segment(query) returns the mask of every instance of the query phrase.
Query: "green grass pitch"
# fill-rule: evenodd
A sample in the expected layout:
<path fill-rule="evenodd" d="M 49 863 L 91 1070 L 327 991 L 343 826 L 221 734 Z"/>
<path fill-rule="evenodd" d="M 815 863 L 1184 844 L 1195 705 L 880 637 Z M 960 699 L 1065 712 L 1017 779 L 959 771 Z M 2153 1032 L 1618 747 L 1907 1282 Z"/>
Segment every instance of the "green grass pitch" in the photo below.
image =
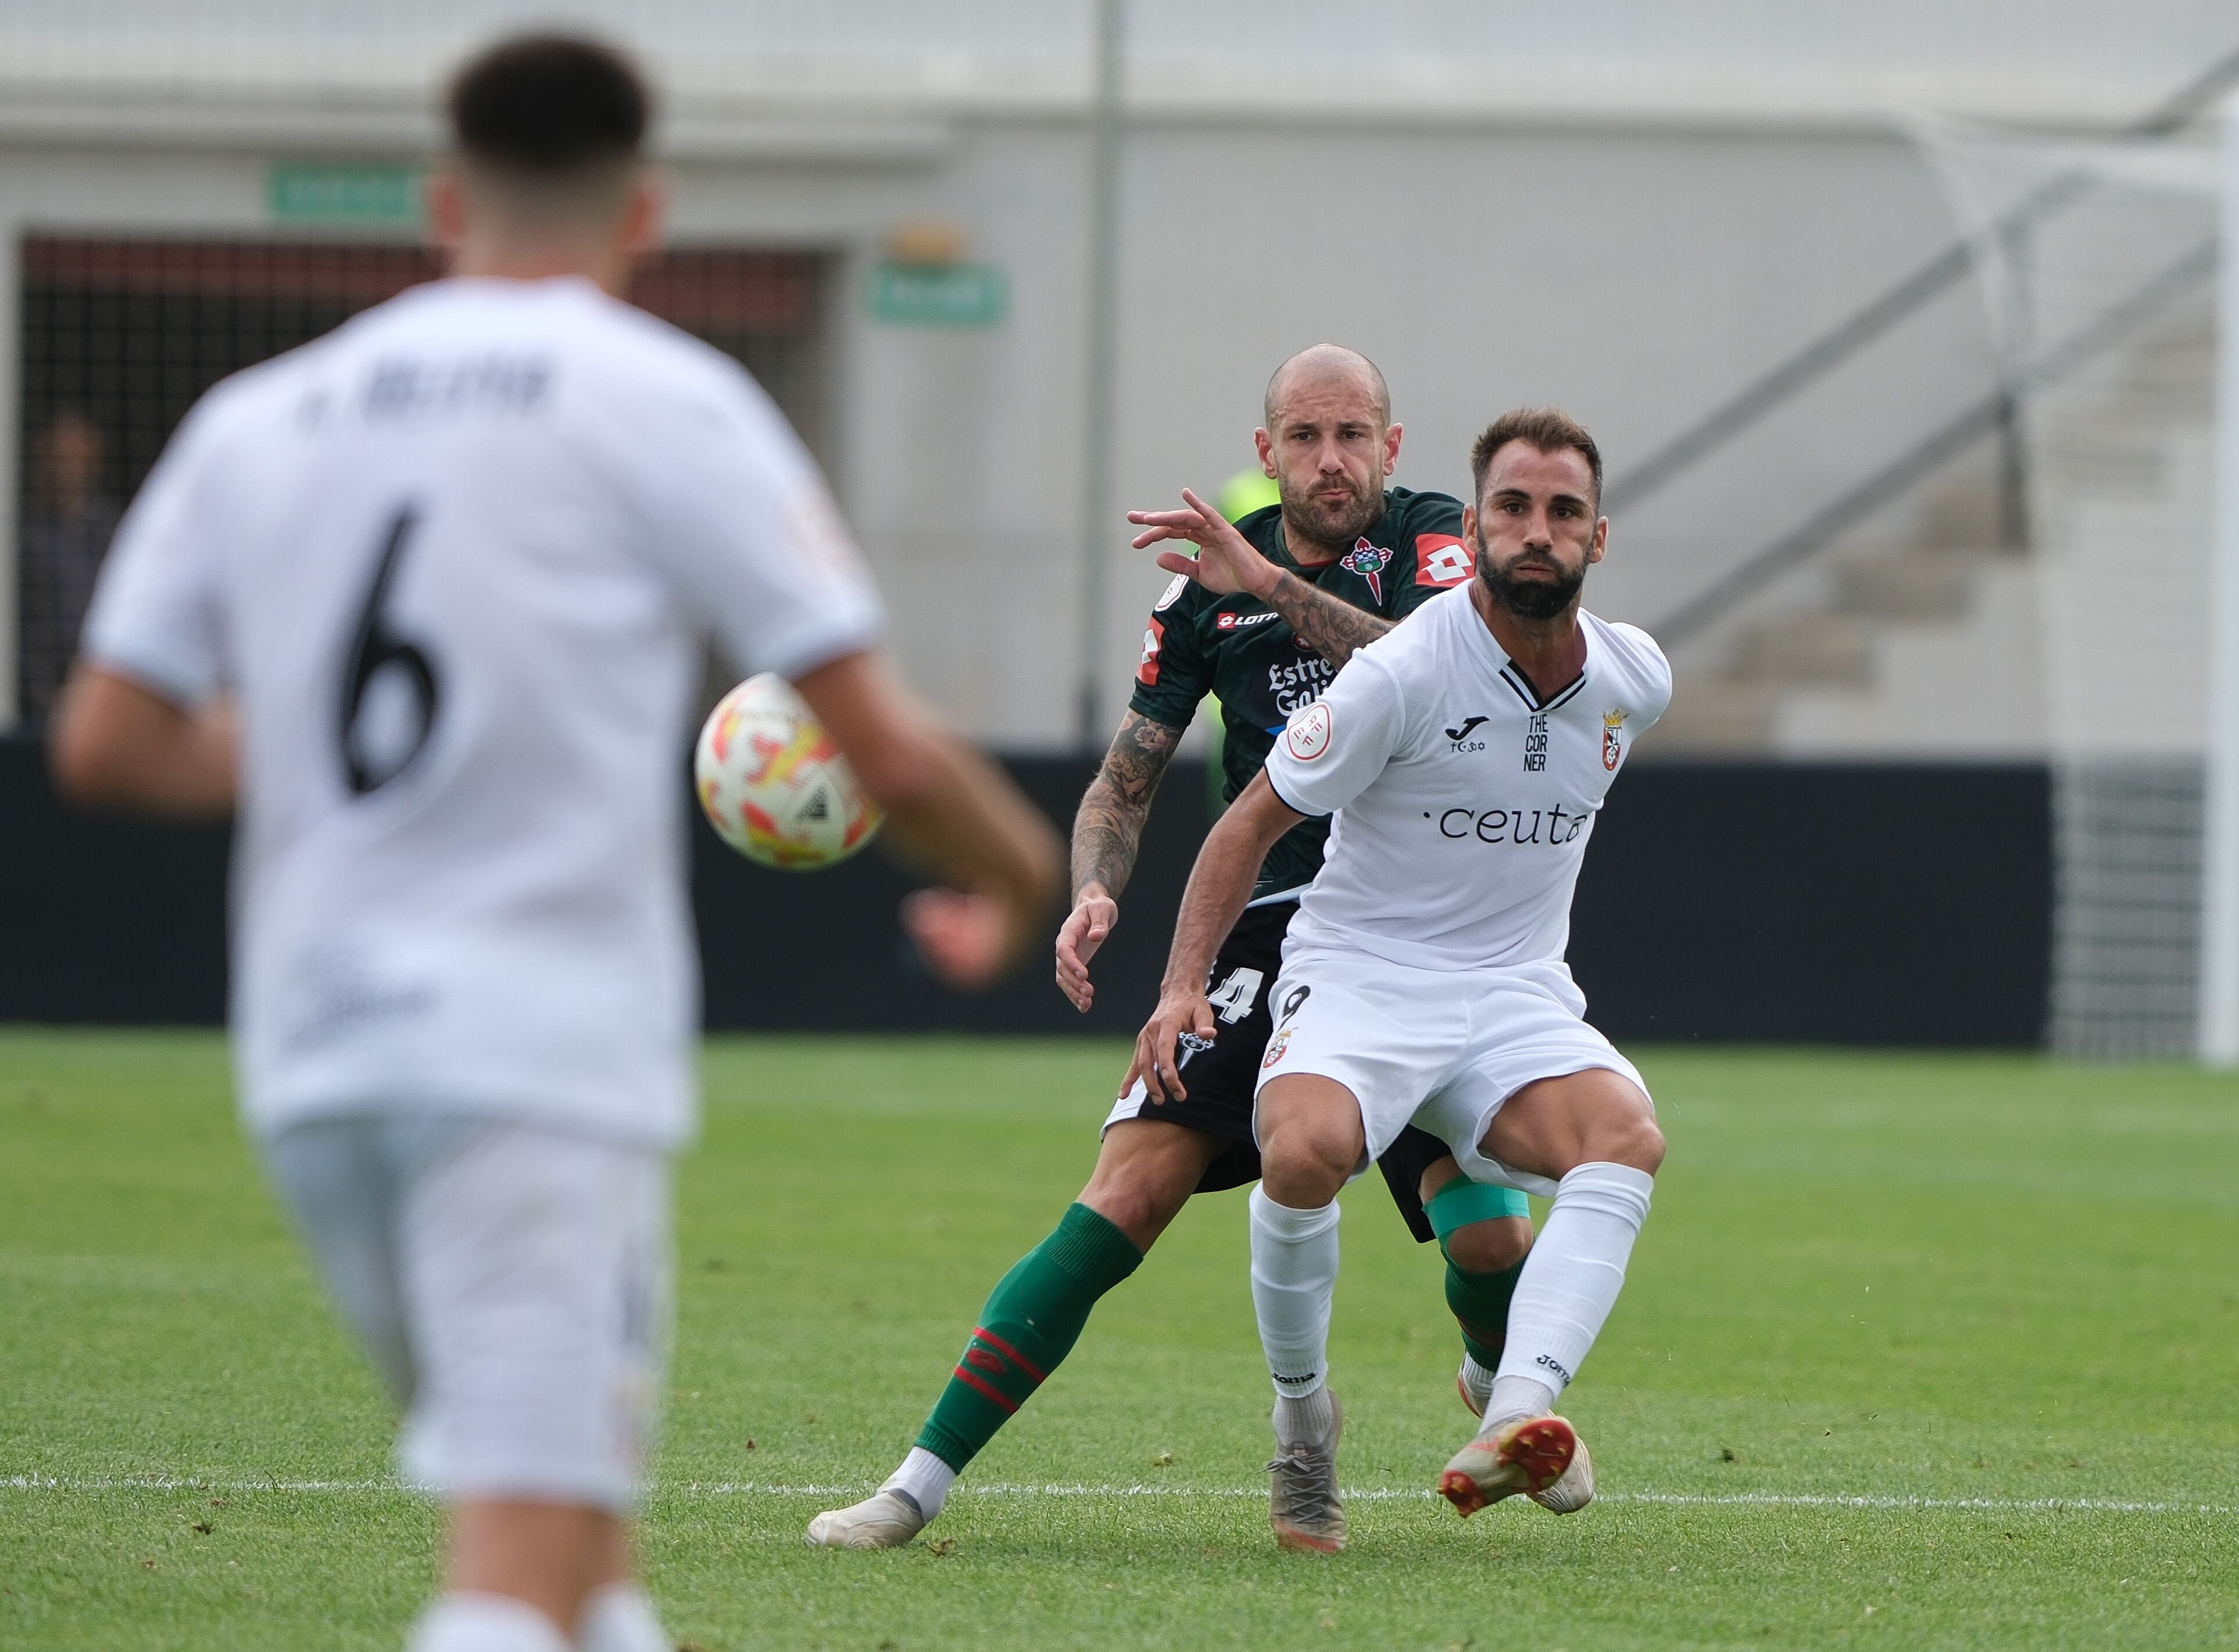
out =
<path fill-rule="evenodd" d="M 680 1332 L 660 1489 L 647 1512 L 649 1577 L 674 1630 L 701 1649 L 1296 1645 L 1299 1648 L 2239 1647 L 2239 1082 L 2176 1070 L 2079 1069 L 2023 1058 L 1647 1051 L 1671 1153 L 1622 1304 L 1565 1407 L 1596 1449 L 1605 1499 L 1571 1520 L 1511 1503 L 1465 1523 L 1423 1492 L 1470 1425 L 1451 1390 L 1456 1348 L 1432 1250 L 1410 1244 L 1375 1178 L 1349 1191 L 1332 1363 L 1347 1409 L 1352 1547 L 1335 1559 L 1275 1553 L 1265 1522 L 1267 1392 L 1248 1310 L 1242 1195 L 1202 1200 L 1094 1320 L 1073 1358 L 973 1469 L 927 1545 L 868 1556 L 808 1551 L 807 1517 L 874 1483 L 907 1446 L 994 1277 L 1051 1224 L 1084 1176 L 1120 1052 L 1099 1044 L 780 1038 L 712 1044 L 706 1137 L 681 1178 Z M 322 1305 L 231 1121 L 222 1046 L 203 1035 L 0 1032 L 0 1647 L 394 1649 L 430 1579 L 431 1512 L 387 1483 L 389 1417 Z"/>

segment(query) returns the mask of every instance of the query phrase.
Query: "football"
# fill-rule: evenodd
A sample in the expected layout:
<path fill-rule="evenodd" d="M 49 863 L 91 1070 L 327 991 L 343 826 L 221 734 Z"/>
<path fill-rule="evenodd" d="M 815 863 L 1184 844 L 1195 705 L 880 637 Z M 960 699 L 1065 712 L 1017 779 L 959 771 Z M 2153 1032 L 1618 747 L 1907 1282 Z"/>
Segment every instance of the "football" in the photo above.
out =
<path fill-rule="evenodd" d="M 860 850 L 877 833 L 883 819 L 863 795 L 847 762 L 788 682 L 774 673 L 762 673 L 735 686 L 715 707 L 701 728 L 694 755 L 694 783 L 703 811 L 716 833 L 739 853 L 766 866 L 787 871 L 815 870 L 838 864 Z"/>

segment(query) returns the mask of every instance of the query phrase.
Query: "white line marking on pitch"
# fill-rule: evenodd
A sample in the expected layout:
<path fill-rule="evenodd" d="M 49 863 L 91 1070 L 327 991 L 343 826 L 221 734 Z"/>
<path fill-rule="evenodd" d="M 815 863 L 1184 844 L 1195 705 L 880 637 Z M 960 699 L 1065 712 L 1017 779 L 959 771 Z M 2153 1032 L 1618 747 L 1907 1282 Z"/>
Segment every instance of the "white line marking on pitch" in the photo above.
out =
<path fill-rule="evenodd" d="M 2229 1516 L 2239 1512 L 2234 1506 L 2080 1497 L 2023 1499 L 1754 1492 L 1710 1494 L 1616 1490 L 1600 1495 L 1598 1503 L 1651 1506 L 1829 1508 L 1884 1511 L 2038 1512 Z M 0 1479 L 0 1489 L 89 1493 L 182 1490 L 249 1493 L 319 1494 L 409 1493 L 410 1489 L 390 1480 L 209 1479 L 188 1477 L 72 1477 L 19 1476 Z M 1023 1484 L 959 1484 L 952 1495 L 1010 1497 L 1219 1499 L 1263 1497 L 1265 1488 L 1159 1485 Z M 656 1489 L 655 1494 L 688 1496 L 860 1497 L 875 1488 L 871 1484 L 827 1485 L 721 1482 L 679 1483 Z M 1432 1500 L 1435 1493 L 1407 1488 L 1381 1487 L 1344 1490 L 1348 1501 Z"/>

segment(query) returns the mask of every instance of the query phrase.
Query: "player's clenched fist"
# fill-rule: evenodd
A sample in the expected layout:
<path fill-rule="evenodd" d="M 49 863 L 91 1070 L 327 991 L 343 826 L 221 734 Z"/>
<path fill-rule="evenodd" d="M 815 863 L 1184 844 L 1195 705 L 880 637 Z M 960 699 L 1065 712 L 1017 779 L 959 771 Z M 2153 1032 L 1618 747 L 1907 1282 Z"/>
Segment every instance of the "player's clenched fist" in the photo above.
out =
<path fill-rule="evenodd" d="M 1100 885 L 1086 886 L 1060 928 L 1055 942 L 1056 979 L 1060 989 L 1077 1009 L 1086 1013 L 1093 1004 L 1093 992 L 1087 965 L 1117 923 L 1118 902 L 1104 892 Z"/>
<path fill-rule="evenodd" d="M 1212 1006 L 1202 991 L 1178 992 L 1169 989 L 1138 1037 L 1133 1059 L 1119 1092 L 1124 1098 L 1139 1078 L 1145 1085 L 1149 1100 L 1154 1104 L 1186 1098 L 1187 1092 L 1180 1082 L 1177 1047 L 1185 1034 L 1199 1042 L 1199 1048 L 1212 1044 L 1217 1027 Z"/>
<path fill-rule="evenodd" d="M 1030 944 L 1036 912 L 994 895 L 934 888 L 915 891 L 901 903 L 903 928 L 936 977 L 957 990 L 977 990 L 993 984 L 1019 957 L 1023 945 Z"/>

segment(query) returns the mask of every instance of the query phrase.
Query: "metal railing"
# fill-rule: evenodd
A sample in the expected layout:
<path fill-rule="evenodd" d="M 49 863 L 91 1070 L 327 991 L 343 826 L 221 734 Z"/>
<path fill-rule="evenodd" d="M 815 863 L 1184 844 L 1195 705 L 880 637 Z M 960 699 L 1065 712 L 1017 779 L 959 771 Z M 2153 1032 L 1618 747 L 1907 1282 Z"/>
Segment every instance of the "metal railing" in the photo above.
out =
<path fill-rule="evenodd" d="M 2150 276 L 2105 311 L 2013 375 L 2008 387 L 1980 398 L 1807 519 L 1728 570 L 1649 628 L 1665 647 L 1676 647 L 1706 630 L 1730 610 L 1732 602 L 1764 580 L 1799 565 L 1889 501 L 1890 498 L 1940 468 L 1971 443 L 2002 428 L 2014 401 L 2050 388 L 2148 324 L 2184 294 L 2210 280 L 2218 265 L 2218 242 L 2211 236 Z"/>
<path fill-rule="evenodd" d="M 1731 599 L 1768 574 L 1802 564 L 1901 488 L 1919 481 L 1972 442 L 2000 431 L 2014 440 L 2016 399 L 2064 376 L 2131 331 L 2214 268 L 2212 243 L 2204 267 L 2195 268 L 2198 249 L 2154 277 L 1992 395 L 1971 405 L 1797 526 L 1719 575 L 1649 627 L 1667 647 L 1678 645 L 1711 625 Z M 1681 433 L 1612 479 L 1604 492 L 1605 510 L 1613 512 L 1636 505 L 1749 429 L 1968 277 L 1995 245 L 2022 237 L 2091 189 L 2091 175 L 2072 169 L 2047 180 L 1993 223 L 1957 241 L 1777 365 L 1708 410 Z M 2239 50 L 2234 50 L 2115 136 L 2139 140 L 2169 136 L 2202 113 L 2239 80 Z"/>

